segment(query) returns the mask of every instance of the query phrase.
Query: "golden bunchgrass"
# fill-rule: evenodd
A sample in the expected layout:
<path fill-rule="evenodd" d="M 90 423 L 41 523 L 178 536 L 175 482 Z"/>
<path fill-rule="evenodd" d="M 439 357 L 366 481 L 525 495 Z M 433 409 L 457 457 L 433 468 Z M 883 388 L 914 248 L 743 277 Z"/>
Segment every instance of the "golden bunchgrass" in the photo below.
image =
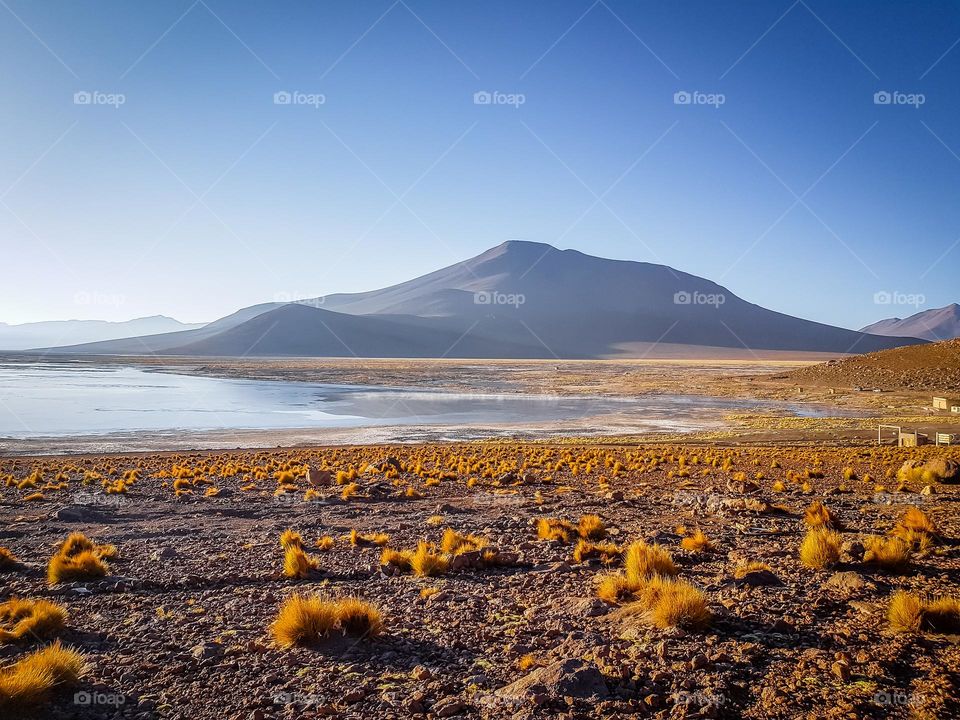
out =
<path fill-rule="evenodd" d="M 587 540 L 603 540 L 606 536 L 606 526 L 600 517 L 596 515 L 585 515 L 580 518 L 577 528 L 580 538 Z"/>
<path fill-rule="evenodd" d="M 283 573 L 286 577 L 298 579 L 306 579 L 312 577 L 319 569 L 319 562 L 312 556 L 305 552 L 302 546 L 292 544 L 287 546 L 284 552 L 284 564 Z"/>
<path fill-rule="evenodd" d="M 620 611 L 622 617 L 639 617 L 643 622 L 661 628 L 678 627 L 691 630 L 698 630 L 708 626 L 712 619 L 712 614 L 709 609 L 706 595 L 694 586 L 681 579 L 663 577 L 658 575 L 648 579 L 636 593 L 636 601 L 627 605 Z"/>
<path fill-rule="evenodd" d="M 883 569 L 894 571 L 902 570 L 909 566 L 912 552 L 911 545 L 899 537 L 884 537 L 872 535 L 864 538 L 864 554 L 863 559 L 865 563 L 875 565 Z"/>
<path fill-rule="evenodd" d="M 960 599 L 953 597 L 941 597 L 930 600 L 923 599 L 915 594 L 904 591 L 896 591 L 891 598 L 888 610 L 888 619 L 891 630 L 902 633 L 930 632 L 955 634 L 960 633 Z"/>
<path fill-rule="evenodd" d="M 444 532 L 441 542 L 441 550 L 446 553 L 454 555 L 480 550 L 489 544 L 487 539 L 468 534 L 464 535 L 457 532 L 448 527 Z"/>
<path fill-rule="evenodd" d="M 418 545 L 417 549 L 410 557 L 410 568 L 413 574 L 418 577 L 427 577 L 441 575 L 448 571 L 450 563 L 449 557 L 444 554 L 435 552 L 434 547 L 429 543 L 421 541 Z"/>
<path fill-rule="evenodd" d="M 382 632 L 384 626 L 381 613 L 376 607 L 359 598 L 324 599 L 316 595 L 293 595 L 284 603 L 269 629 L 275 643 L 282 648 L 311 645 L 319 641 L 337 628 L 345 634 L 362 637 L 374 637 Z"/>
<path fill-rule="evenodd" d="M 5 715 L 13 718 L 15 713 L 35 713 L 57 687 L 74 684 L 86 671 L 86 662 L 79 652 L 63 647 L 58 641 L 24 657 L 12 665 L 0 669 L 0 710 Z"/>
<path fill-rule="evenodd" d="M 578 527 L 567 521 L 555 518 L 540 518 L 537 524 L 537 537 L 542 540 L 569 543 L 579 535 Z"/>
<path fill-rule="evenodd" d="M 631 544 L 627 549 L 624 566 L 625 575 L 629 579 L 634 581 L 646 579 L 654 575 L 672 576 L 676 575 L 678 571 L 668 550 L 659 544 L 649 544 L 643 541 L 638 541 Z"/>
<path fill-rule="evenodd" d="M 939 528 L 928 515 L 918 508 L 914 507 L 908 507 L 899 519 L 890 533 L 893 537 L 898 537 L 917 549 L 925 549 L 934 541 L 942 536 Z"/>
<path fill-rule="evenodd" d="M 827 508 L 821 501 L 817 500 L 811 503 L 805 510 L 804 521 L 807 526 L 811 528 L 824 528 L 834 530 L 842 529 L 842 525 L 832 511 Z"/>
<path fill-rule="evenodd" d="M 282 532 L 279 539 L 280 545 L 284 550 L 288 549 L 290 547 L 303 547 L 303 543 L 301 534 L 291 529 L 287 529 Z"/>
<path fill-rule="evenodd" d="M 64 628 L 67 620 L 67 611 L 63 606 L 43 599 L 26 599 L 13 598 L 0 604 L 0 644 L 29 640 L 40 640 L 52 638 Z"/>
<path fill-rule="evenodd" d="M 573 560 L 577 563 L 582 563 L 592 559 L 597 559 L 607 566 L 615 563 L 621 558 L 622 554 L 620 547 L 612 543 L 597 543 L 584 539 L 578 541 L 573 552 Z"/>
<path fill-rule="evenodd" d="M 21 565 L 18 559 L 8 548 L 0 546 L 0 572 L 11 572 L 20 568 Z"/>
<path fill-rule="evenodd" d="M 841 539 L 837 532 L 821 528 L 809 530 L 800 547 L 800 559 L 803 565 L 815 569 L 826 569 L 836 564 L 840 558 Z"/>
<path fill-rule="evenodd" d="M 708 552 L 713 550 L 714 546 L 704 533 L 698 529 L 692 535 L 682 538 L 681 543 L 682 549 L 693 552 Z"/>
<path fill-rule="evenodd" d="M 71 533 L 58 550 L 51 558 L 48 564 L 47 577 L 49 584 L 89 580 L 106 576 L 110 569 L 102 559 L 101 552 L 109 556 L 117 553 L 114 546 L 98 546 L 87 538 L 81 533 Z"/>

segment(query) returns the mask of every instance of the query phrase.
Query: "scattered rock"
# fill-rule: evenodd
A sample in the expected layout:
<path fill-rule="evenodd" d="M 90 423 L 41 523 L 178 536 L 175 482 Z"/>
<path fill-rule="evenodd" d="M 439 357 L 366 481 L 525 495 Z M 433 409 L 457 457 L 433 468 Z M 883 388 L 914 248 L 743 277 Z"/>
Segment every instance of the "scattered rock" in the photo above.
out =
<path fill-rule="evenodd" d="M 495 696 L 510 700 L 529 700 L 535 695 L 543 693 L 553 698 L 568 697 L 580 699 L 604 698 L 610 695 L 603 676 L 595 665 L 580 659 L 573 658 L 535 669 L 524 677 L 496 691 Z"/>

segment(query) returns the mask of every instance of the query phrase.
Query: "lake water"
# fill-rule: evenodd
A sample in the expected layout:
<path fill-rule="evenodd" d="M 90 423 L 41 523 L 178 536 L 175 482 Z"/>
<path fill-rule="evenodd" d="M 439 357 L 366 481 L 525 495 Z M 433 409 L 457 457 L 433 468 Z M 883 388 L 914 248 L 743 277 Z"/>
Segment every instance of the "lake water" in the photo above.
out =
<path fill-rule="evenodd" d="M 55 436 L 105 435 L 113 433 L 226 430 L 352 428 L 384 426 L 476 426 L 559 423 L 608 416 L 631 419 L 647 429 L 689 430 L 701 428 L 704 410 L 717 419 L 725 412 L 778 408 L 802 415 L 819 415 L 817 408 L 769 402 L 689 396 L 646 395 L 632 398 L 568 397 L 507 394 L 465 394 L 395 388 L 199 377 L 123 367 L 98 367 L 89 365 L 0 363 L 0 438 L 21 439 Z"/>

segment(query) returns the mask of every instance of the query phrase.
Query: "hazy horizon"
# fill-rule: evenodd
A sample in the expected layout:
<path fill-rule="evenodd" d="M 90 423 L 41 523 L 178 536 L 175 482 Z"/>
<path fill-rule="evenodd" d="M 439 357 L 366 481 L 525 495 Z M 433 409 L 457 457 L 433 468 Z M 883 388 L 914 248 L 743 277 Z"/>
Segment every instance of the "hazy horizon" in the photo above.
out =
<path fill-rule="evenodd" d="M 0 223 L 8 272 L 0 289 L 0 322 L 76 319 L 124 320 L 162 314 L 186 323 L 206 322 L 256 303 L 382 288 L 470 258 L 510 238 L 541 242 L 602 257 L 659 263 L 718 282 L 753 304 L 848 329 L 956 302 L 954 271 L 960 242 L 958 92 L 960 9 L 942 6 L 809 2 L 686 3 L 558 2 L 546 7 L 505 3 L 373 2 L 283 6 L 186 0 L 162 5 L 6 3 L 0 10 L 0 58 L 11 69 L 0 82 L 10 101 L 1 117 Z M 878 304 L 877 293 L 908 301 Z"/>

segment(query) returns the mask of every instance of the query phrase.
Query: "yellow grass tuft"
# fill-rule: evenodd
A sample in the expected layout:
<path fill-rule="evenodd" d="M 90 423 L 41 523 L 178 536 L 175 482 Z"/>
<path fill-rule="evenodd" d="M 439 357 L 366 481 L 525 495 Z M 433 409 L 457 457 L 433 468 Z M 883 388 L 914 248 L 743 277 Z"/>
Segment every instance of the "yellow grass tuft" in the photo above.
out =
<path fill-rule="evenodd" d="M 270 627 L 270 632 L 276 644 L 282 648 L 309 645 L 317 642 L 335 629 L 340 629 L 346 634 L 362 637 L 375 637 L 382 632 L 384 625 L 381 613 L 376 607 L 358 598 L 350 597 L 330 601 L 315 595 L 293 595 L 284 603 Z"/>
<path fill-rule="evenodd" d="M 742 579 L 752 573 L 765 571 L 772 572 L 772 568 L 768 564 L 757 561 L 745 561 L 735 567 L 733 571 L 733 576 L 737 579 Z"/>
<path fill-rule="evenodd" d="M 536 658 L 533 654 L 524 654 L 517 662 L 516 666 L 519 671 L 524 672 L 538 665 L 539 664 Z"/>
<path fill-rule="evenodd" d="M 35 713 L 56 687 L 75 683 L 86 671 L 86 663 L 82 655 L 76 651 L 63 647 L 59 641 L 32 653 L 10 666 L 0 669 L 0 712 L 11 717 L 15 714 L 26 713 Z"/>
<path fill-rule="evenodd" d="M 897 591 L 891 598 L 888 610 L 888 619 L 891 629 L 896 632 L 927 632 L 955 634 L 960 632 L 960 599 L 953 597 L 942 597 L 931 600 L 924 600 L 912 593 Z"/>
<path fill-rule="evenodd" d="M 911 545 L 899 537 L 886 538 L 879 536 L 872 535 L 865 538 L 864 543 L 865 552 L 863 558 L 865 563 L 872 564 L 887 570 L 901 570 L 909 566 L 912 552 Z"/>
<path fill-rule="evenodd" d="M 411 560 L 413 555 L 413 551 L 403 550 L 394 550 L 385 546 L 382 552 L 380 561 L 381 565 L 389 565 L 397 568 L 404 572 L 409 572 L 411 569 Z"/>
<path fill-rule="evenodd" d="M 383 621 L 380 611 L 374 606 L 356 597 L 347 597 L 334 602 L 336 608 L 339 625 L 344 632 L 349 635 L 363 637 L 375 637 L 383 631 Z"/>
<path fill-rule="evenodd" d="M 0 644 L 16 642 L 25 639 L 30 640 L 51 638 L 65 627 L 67 612 L 63 606 L 41 599 L 36 600 L 12 598 L 0 604 Z"/>
<path fill-rule="evenodd" d="M 21 565 L 18 559 L 8 548 L 0 546 L 0 572 L 10 572 L 19 569 Z"/>
<path fill-rule="evenodd" d="M 538 521 L 537 528 L 538 539 L 550 541 L 556 541 L 564 543 L 570 543 L 573 539 L 579 535 L 578 527 L 567 521 L 555 518 L 542 518 Z"/>
<path fill-rule="evenodd" d="M 418 545 L 417 550 L 410 556 L 410 565 L 412 573 L 418 577 L 424 577 L 440 575 L 448 572 L 450 561 L 446 555 L 436 553 L 431 544 L 421 541 Z"/>
<path fill-rule="evenodd" d="M 620 573 L 610 573 L 600 577 L 596 593 L 599 598 L 610 603 L 617 603 L 632 596 L 642 588 L 642 580 L 636 579 L 632 580 Z"/>
<path fill-rule="evenodd" d="M 638 541 L 631 544 L 627 550 L 625 562 L 625 576 L 632 581 L 641 581 L 654 575 L 675 576 L 678 571 L 668 550 L 659 544 L 648 544 L 643 541 Z"/>
<path fill-rule="evenodd" d="M 921 543 L 928 544 L 941 536 L 938 526 L 930 519 L 928 515 L 918 508 L 910 506 L 899 519 L 890 534 L 894 537 L 898 537 L 915 546 Z M 924 543 L 924 536 L 927 537 Z"/>
<path fill-rule="evenodd" d="M 444 533 L 441 542 L 441 548 L 443 552 L 454 555 L 480 550 L 489 544 L 487 539 L 467 534 L 463 535 L 458 533 L 451 528 L 447 528 Z"/>
<path fill-rule="evenodd" d="M 708 608 L 707 597 L 702 591 L 683 580 L 655 576 L 645 583 L 637 594 L 638 598 L 636 602 L 624 607 L 623 612 L 626 616 L 637 615 L 645 622 L 661 628 L 676 627 L 692 630 L 698 630 L 708 626 L 712 619 L 712 614 Z"/>
<path fill-rule="evenodd" d="M 704 533 L 698 529 L 692 535 L 685 537 L 681 540 L 681 547 L 685 550 L 693 552 L 708 552 L 713 550 L 714 546 Z"/>
<path fill-rule="evenodd" d="M 335 545 L 335 541 L 333 537 L 329 536 L 321 536 L 316 542 L 316 548 L 321 551 L 328 551 L 332 549 Z"/>
<path fill-rule="evenodd" d="M 334 604 L 323 600 L 316 596 L 293 595 L 284 603 L 270 627 L 271 634 L 276 644 L 283 649 L 299 645 L 308 645 L 316 642 L 337 626 L 338 614 Z"/>
<path fill-rule="evenodd" d="M 378 532 L 365 534 L 361 533 L 355 529 L 352 529 L 349 538 L 351 545 L 361 547 L 378 546 L 382 547 L 388 544 L 390 538 L 388 534 Z"/>
<path fill-rule="evenodd" d="M 281 546 L 285 551 L 291 547 L 297 547 L 302 548 L 303 546 L 302 536 L 297 532 L 291 529 L 287 529 L 281 533 L 279 541 Z"/>
<path fill-rule="evenodd" d="M 573 558 L 576 563 L 582 563 L 592 559 L 598 559 L 607 566 L 615 563 L 621 558 L 622 554 L 621 549 L 617 545 L 610 543 L 594 543 L 584 539 L 580 539 L 575 547 L 573 554 Z"/>
<path fill-rule="evenodd" d="M 103 562 L 94 550 L 82 550 L 72 554 L 65 554 L 62 549 L 49 560 L 47 576 L 50 585 L 66 582 L 89 580 L 107 576 L 109 569 L 107 564 Z"/>
<path fill-rule="evenodd" d="M 803 565 L 815 569 L 825 569 L 839 562 L 841 541 L 839 534 L 835 531 L 824 529 L 810 529 L 800 546 L 800 558 Z"/>
<path fill-rule="evenodd" d="M 585 515 L 580 518 L 578 525 L 578 533 L 581 538 L 587 540 L 600 540 L 606 538 L 606 527 L 601 518 L 596 515 Z"/>
<path fill-rule="evenodd" d="M 290 545 L 285 548 L 284 567 L 283 572 L 286 577 L 300 579 L 305 579 L 314 575 L 319 569 L 319 563 L 314 557 L 306 553 L 301 545 Z"/>
<path fill-rule="evenodd" d="M 811 528 L 825 528 L 835 530 L 842 529 L 842 525 L 832 511 L 829 510 L 821 501 L 817 500 L 812 502 L 807 508 L 805 512 L 804 521 L 807 526 Z"/>

